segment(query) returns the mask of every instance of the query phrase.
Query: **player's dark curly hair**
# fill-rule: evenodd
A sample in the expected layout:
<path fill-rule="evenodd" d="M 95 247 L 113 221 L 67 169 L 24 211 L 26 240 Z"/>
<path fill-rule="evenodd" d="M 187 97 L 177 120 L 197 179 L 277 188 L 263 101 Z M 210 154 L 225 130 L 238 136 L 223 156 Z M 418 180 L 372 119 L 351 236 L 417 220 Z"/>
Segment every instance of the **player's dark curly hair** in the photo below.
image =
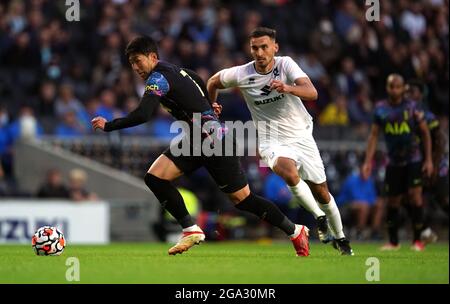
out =
<path fill-rule="evenodd" d="M 258 27 L 252 31 L 249 36 L 249 38 L 257 38 L 265 36 L 267 36 L 274 40 L 276 40 L 276 30 L 274 29 L 269 28 L 265 27 Z"/>
<path fill-rule="evenodd" d="M 127 46 L 125 52 L 126 58 L 128 58 L 133 54 L 142 54 L 147 55 L 150 53 L 155 53 L 159 59 L 157 44 L 151 37 L 145 36 L 139 36 L 141 37 L 134 38 Z"/>

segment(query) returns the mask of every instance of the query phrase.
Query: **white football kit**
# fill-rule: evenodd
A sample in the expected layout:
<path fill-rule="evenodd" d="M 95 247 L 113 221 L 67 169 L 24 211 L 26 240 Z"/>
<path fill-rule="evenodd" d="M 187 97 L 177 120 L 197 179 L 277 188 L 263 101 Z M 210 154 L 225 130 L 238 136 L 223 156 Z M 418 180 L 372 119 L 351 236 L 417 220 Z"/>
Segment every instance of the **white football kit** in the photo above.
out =
<path fill-rule="evenodd" d="M 266 74 L 261 74 L 257 72 L 253 61 L 247 64 L 222 70 L 220 74 L 220 81 L 225 88 L 232 87 L 238 87 L 242 93 L 249 109 L 258 132 L 259 150 L 261 157 L 272 170 L 278 157 L 285 157 L 295 160 L 301 178 L 319 184 L 326 181 L 324 166 L 316 143 L 312 135 L 313 127 L 312 118 L 307 111 L 300 98 L 292 94 L 280 93 L 270 89 L 270 84 L 273 79 L 279 80 L 289 85 L 295 85 L 294 81 L 299 78 L 308 77 L 294 61 L 290 56 L 276 57 L 272 71 Z"/>

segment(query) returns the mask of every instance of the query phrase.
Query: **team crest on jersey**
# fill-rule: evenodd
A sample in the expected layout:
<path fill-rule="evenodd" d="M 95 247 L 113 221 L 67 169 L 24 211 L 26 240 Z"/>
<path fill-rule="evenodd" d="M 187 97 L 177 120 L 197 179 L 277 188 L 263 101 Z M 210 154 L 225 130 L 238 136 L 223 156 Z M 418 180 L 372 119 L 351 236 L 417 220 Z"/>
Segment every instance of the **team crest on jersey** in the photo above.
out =
<path fill-rule="evenodd" d="M 279 76 L 280 76 L 280 75 L 279 71 L 277 67 L 275 67 L 273 71 L 273 74 L 275 78 Z"/>

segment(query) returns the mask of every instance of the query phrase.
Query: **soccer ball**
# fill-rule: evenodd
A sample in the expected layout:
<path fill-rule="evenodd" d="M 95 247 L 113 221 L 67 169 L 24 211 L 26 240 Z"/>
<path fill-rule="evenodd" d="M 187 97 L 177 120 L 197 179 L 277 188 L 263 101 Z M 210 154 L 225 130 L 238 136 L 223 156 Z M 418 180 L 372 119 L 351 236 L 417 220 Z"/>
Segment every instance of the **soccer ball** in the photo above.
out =
<path fill-rule="evenodd" d="M 32 247 L 36 255 L 44 256 L 51 255 L 60 255 L 64 250 L 66 243 L 63 233 L 55 227 L 47 226 L 43 226 L 38 229 L 32 238 Z"/>

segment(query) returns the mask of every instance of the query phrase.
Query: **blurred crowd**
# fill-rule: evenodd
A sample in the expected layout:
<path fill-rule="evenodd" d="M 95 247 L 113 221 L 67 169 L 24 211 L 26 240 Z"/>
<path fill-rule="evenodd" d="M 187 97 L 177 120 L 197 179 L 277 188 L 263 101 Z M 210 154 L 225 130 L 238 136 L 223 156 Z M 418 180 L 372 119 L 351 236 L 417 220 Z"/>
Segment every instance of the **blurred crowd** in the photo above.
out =
<path fill-rule="evenodd" d="M 220 69 L 250 61 L 247 36 L 252 29 L 261 25 L 276 28 L 281 55 L 291 55 L 309 76 L 319 91 L 319 101 L 307 103 L 308 109 L 321 126 L 350 126 L 364 138 L 371 119 L 371 111 L 376 100 L 385 97 L 385 80 L 388 73 L 399 72 L 407 79 L 416 78 L 427 84 L 427 105 L 445 119 L 448 111 L 448 0 L 420 0 L 380 1 L 380 21 L 367 22 L 365 1 L 347 0 L 263 0 L 241 1 L 185 0 L 80 0 L 80 21 L 69 22 L 65 19 L 66 11 L 65 1 L 35 0 L 7 0 L 0 3 L 0 81 L 1 127 L 11 123 L 25 111 L 36 117 L 43 133 L 69 137 L 92 133 L 88 123 L 93 116 L 101 115 L 109 119 L 123 115 L 136 106 L 143 91 L 143 82 L 132 73 L 124 55 L 124 47 L 135 35 L 144 34 L 154 37 L 159 43 L 161 59 L 195 70 L 205 79 Z M 223 96 L 225 107 L 223 118 L 249 120 L 249 114 L 241 97 L 235 91 Z M 134 134 L 150 134 L 163 137 L 168 136 L 167 123 L 171 119 L 159 111 L 152 124 L 123 132 Z"/>
<path fill-rule="evenodd" d="M 335 139 L 351 135 L 352 139 L 365 140 L 372 118 L 372 110 L 376 101 L 385 97 L 385 81 L 387 75 L 394 72 L 402 74 L 406 80 L 419 78 L 426 86 L 426 106 L 438 115 L 444 130 L 448 132 L 449 68 L 448 52 L 449 48 L 448 0 L 380 0 L 380 21 L 367 22 L 365 1 L 349 0 L 253 0 L 246 1 L 192 0 L 80 0 L 80 21 L 69 22 L 65 19 L 67 7 L 64 0 L 2 0 L 0 7 L 0 194 L 6 177 L 12 175 L 12 146 L 19 137 L 51 134 L 63 138 L 72 138 L 92 134 L 89 121 L 98 114 L 109 120 L 124 115 L 136 107 L 144 90 L 143 82 L 131 70 L 124 53 L 125 45 L 137 35 L 149 35 L 158 40 L 160 59 L 195 70 L 205 81 L 218 70 L 251 61 L 247 36 L 256 26 L 268 26 L 276 29 L 281 55 L 290 55 L 309 76 L 319 92 L 318 101 L 305 103 L 316 123 L 316 129 L 334 130 L 323 134 Z M 138 127 L 120 131 L 124 135 L 146 135 L 165 140 L 174 136 L 168 132 L 172 119 L 166 111 L 159 109 L 152 122 Z M 250 120 L 250 115 L 242 98 L 237 91 L 228 91 L 220 95 L 220 101 L 224 106 L 222 116 L 224 120 Z M 265 191 L 262 183 L 269 181 L 268 187 L 279 187 L 279 179 L 266 173 L 267 180 L 259 181 L 261 194 Z M 338 172 L 333 166 L 340 166 L 331 160 L 326 171 L 333 187 L 332 177 Z M 357 164 L 346 166 L 345 174 L 350 174 Z M 289 194 L 281 192 L 280 197 L 271 199 L 287 200 Z M 343 180 L 336 178 L 336 190 Z M 49 172 L 49 181 L 55 177 Z"/>

